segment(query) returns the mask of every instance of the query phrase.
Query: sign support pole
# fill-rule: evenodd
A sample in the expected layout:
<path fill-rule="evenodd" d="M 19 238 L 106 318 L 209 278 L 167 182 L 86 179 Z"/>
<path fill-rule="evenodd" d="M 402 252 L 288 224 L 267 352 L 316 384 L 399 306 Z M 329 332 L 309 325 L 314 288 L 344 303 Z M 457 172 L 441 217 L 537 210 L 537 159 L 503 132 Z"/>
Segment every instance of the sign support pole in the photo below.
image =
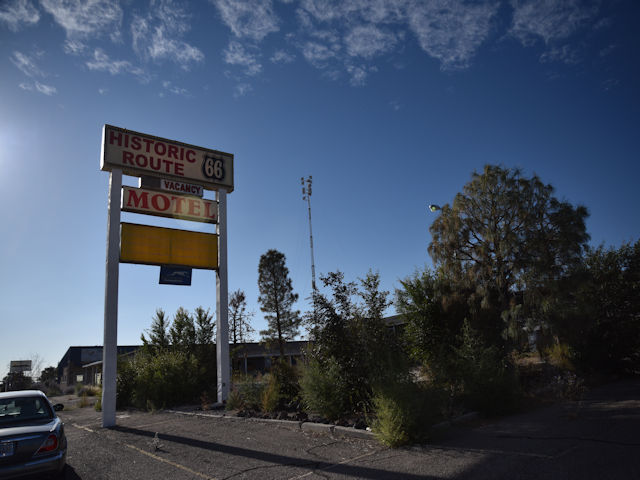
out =
<path fill-rule="evenodd" d="M 120 232 L 122 173 L 121 169 L 114 168 L 110 173 L 108 215 L 105 290 L 103 362 L 102 383 L 102 427 L 115 427 L 117 362 L 117 327 L 118 305 L 119 256 Z"/>
<path fill-rule="evenodd" d="M 219 404 L 227 400 L 230 388 L 230 366 L 228 320 L 228 282 L 227 259 L 227 202 L 226 197 L 227 193 L 225 189 L 220 189 L 215 193 L 219 208 L 217 229 L 218 239 L 218 249 L 219 261 L 216 279 L 216 307 L 217 327 L 216 344 L 217 366 L 217 400 Z"/>

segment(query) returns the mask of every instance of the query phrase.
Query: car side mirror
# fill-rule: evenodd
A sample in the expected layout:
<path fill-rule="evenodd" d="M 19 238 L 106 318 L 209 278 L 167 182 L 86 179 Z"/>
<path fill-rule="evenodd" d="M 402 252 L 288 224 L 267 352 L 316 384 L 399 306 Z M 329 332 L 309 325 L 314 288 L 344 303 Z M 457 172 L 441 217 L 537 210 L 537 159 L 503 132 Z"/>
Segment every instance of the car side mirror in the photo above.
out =
<path fill-rule="evenodd" d="M 53 405 L 54 412 L 55 411 L 62 411 L 64 408 L 64 404 L 60 403 Z"/>

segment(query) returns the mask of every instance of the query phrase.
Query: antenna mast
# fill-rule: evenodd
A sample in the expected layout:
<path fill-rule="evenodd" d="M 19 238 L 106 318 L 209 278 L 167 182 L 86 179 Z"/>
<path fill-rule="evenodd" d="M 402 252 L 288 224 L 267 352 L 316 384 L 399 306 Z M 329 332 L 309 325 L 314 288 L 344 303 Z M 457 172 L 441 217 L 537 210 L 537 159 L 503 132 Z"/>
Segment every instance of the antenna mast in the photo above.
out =
<path fill-rule="evenodd" d="M 315 275 L 314 248 L 313 250 L 312 222 L 311 217 L 311 204 L 310 200 L 312 193 L 312 176 L 308 176 L 306 181 L 304 177 L 301 177 L 302 195 L 302 199 L 307 201 L 308 207 L 309 228 L 310 236 L 311 267 L 312 277 L 312 285 L 313 293 L 315 294 L 317 290 L 316 286 Z"/>

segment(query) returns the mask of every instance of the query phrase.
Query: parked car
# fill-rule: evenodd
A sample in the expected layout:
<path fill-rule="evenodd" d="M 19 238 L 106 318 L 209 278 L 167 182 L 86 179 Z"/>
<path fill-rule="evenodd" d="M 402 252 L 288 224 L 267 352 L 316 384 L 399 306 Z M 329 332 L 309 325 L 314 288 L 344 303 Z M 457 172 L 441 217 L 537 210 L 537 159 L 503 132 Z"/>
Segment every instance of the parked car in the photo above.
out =
<path fill-rule="evenodd" d="M 25 390 L 0 393 L 0 478 L 11 478 L 27 475 L 53 474 L 61 476 L 66 463 L 67 442 L 64 432 L 64 425 L 55 412 L 63 409 L 63 404 L 52 405 L 44 393 L 36 390 Z"/>

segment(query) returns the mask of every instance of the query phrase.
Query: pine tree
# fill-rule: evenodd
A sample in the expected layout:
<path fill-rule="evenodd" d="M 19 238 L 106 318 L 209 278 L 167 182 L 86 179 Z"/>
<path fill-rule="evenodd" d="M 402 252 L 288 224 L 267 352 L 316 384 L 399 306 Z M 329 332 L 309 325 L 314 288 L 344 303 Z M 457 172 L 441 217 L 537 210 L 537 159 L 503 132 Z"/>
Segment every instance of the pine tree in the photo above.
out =
<path fill-rule="evenodd" d="M 292 309 L 299 296 L 293 292 L 292 282 L 289 276 L 289 271 L 285 264 L 285 255 L 272 248 L 260 257 L 258 272 L 259 273 L 258 284 L 260 295 L 258 300 L 261 305 L 261 311 L 265 312 L 265 318 L 268 323 L 268 328 L 260 332 L 264 340 L 268 342 L 277 342 L 281 358 L 284 357 L 284 346 L 287 340 L 293 339 L 298 333 L 301 321 L 300 312 Z"/>
<path fill-rule="evenodd" d="M 527 179 L 520 171 L 487 164 L 482 173 L 474 172 L 471 179 L 456 196 L 452 206 L 444 205 L 441 213 L 431 226 L 432 241 L 428 250 L 441 273 L 453 287 L 456 295 L 466 297 L 472 315 L 476 320 L 474 328 L 482 333 L 490 344 L 499 344 L 505 336 L 515 342 L 522 332 L 526 322 L 538 325 L 527 325 L 532 329 L 545 323 L 544 305 L 553 297 L 560 281 L 574 265 L 579 263 L 589 237 L 584 223 L 588 213 L 584 206 L 574 206 L 555 197 L 553 186 L 544 184 L 536 175 Z"/>
<path fill-rule="evenodd" d="M 165 317 L 165 313 L 162 308 L 158 308 L 155 315 L 152 320 L 151 328 L 147 331 L 149 335 L 149 339 L 145 338 L 144 333 L 141 335 L 141 339 L 144 345 L 164 350 L 168 347 L 170 343 L 168 334 L 167 332 L 169 328 L 169 320 Z"/>
<path fill-rule="evenodd" d="M 169 330 L 169 336 L 174 347 L 178 347 L 188 353 L 193 353 L 196 342 L 196 331 L 193 318 L 188 311 L 182 307 L 179 307 L 174 316 L 173 322 Z"/>

